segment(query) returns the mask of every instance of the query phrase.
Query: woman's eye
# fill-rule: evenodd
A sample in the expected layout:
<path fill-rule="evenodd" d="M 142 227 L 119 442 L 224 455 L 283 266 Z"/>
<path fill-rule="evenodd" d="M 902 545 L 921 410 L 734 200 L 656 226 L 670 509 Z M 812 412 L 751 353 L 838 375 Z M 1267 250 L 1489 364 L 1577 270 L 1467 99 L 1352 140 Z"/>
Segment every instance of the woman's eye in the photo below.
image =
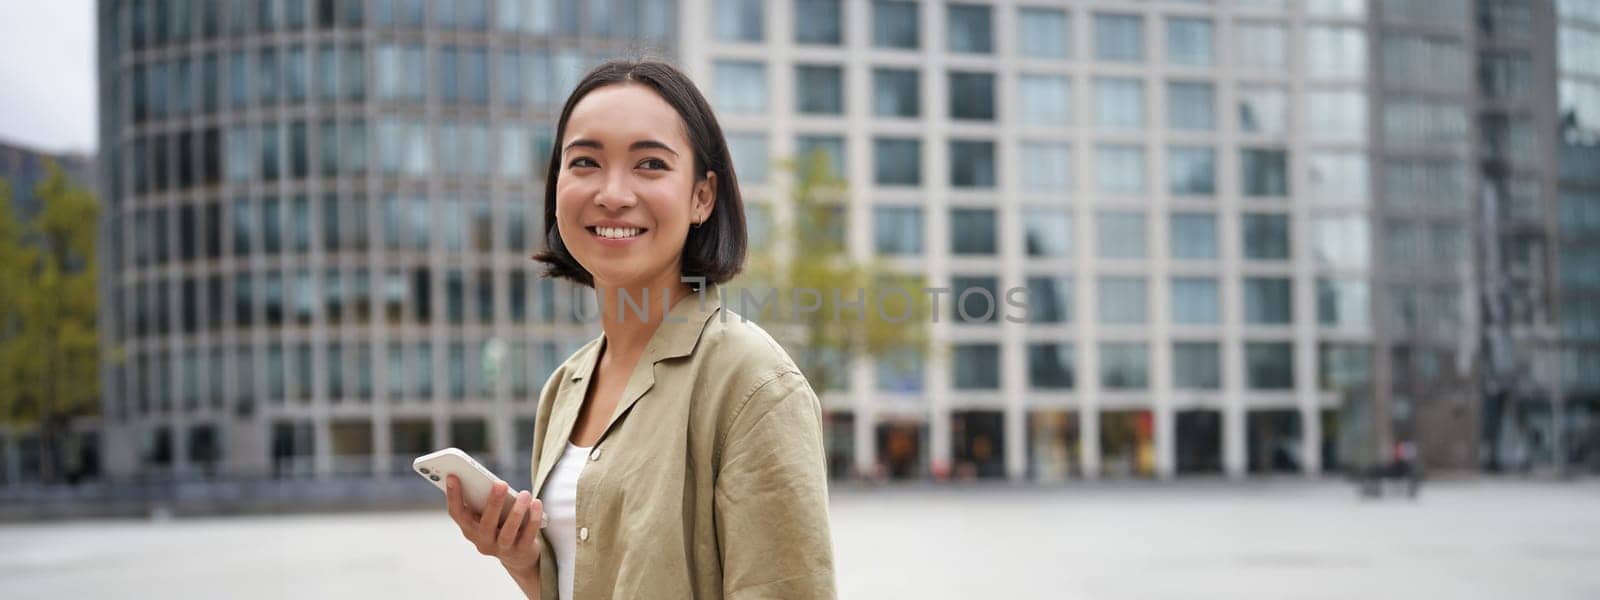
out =
<path fill-rule="evenodd" d="M 663 160 L 654 158 L 642 160 L 639 166 L 643 168 L 655 170 L 664 170 L 668 168 L 667 164 Z"/>
<path fill-rule="evenodd" d="M 591 159 L 586 157 L 579 157 L 574 159 L 569 163 L 569 167 L 573 168 L 584 167 L 598 167 L 597 163 Z"/>

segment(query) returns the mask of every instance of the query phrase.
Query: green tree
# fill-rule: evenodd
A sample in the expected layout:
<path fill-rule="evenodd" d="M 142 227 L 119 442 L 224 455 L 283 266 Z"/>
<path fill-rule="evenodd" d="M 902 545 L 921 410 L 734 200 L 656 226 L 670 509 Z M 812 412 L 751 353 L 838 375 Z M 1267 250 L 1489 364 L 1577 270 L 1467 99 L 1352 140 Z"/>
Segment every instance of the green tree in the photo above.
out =
<path fill-rule="evenodd" d="M 95 254 L 98 206 L 90 191 L 71 183 L 59 167 L 51 163 L 47 177 L 34 190 L 42 207 L 33 220 L 22 227 L 10 205 L 9 189 L 0 185 L 0 422 L 15 428 L 35 428 L 40 434 L 40 477 L 51 483 L 65 475 L 63 449 L 72 420 L 99 411 L 99 361 L 97 273 Z"/>
<path fill-rule="evenodd" d="M 848 183 L 833 173 L 828 156 L 819 150 L 801 159 L 785 161 L 779 171 L 786 178 L 792 178 L 788 206 L 792 211 L 788 219 L 775 219 L 769 240 L 755 239 L 765 232 L 752 232 L 752 241 L 762 249 L 752 252 L 746 273 L 725 292 L 730 305 L 750 312 L 744 315 L 759 321 L 789 351 L 818 393 L 839 387 L 848 379 L 848 367 L 857 357 L 879 357 L 902 369 L 929 353 L 928 325 L 931 312 L 923 275 L 896 271 L 879 260 L 852 258 L 845 243 Z"/>

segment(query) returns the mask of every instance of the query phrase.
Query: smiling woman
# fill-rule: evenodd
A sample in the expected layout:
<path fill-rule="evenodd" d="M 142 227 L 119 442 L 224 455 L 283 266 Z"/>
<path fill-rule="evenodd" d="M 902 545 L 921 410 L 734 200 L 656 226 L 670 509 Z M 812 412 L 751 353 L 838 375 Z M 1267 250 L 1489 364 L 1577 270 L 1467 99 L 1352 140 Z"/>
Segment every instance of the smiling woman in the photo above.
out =
<path fill-rule="evenodd" d="M 726 140 L 706 99 L 685 75 L 667 63 L 622 59 L 597 66 L 579 83 L 561 111 L 547 174 L 544 247 L 535 257 L 547 275 L 594 287 L 602 317 L 602 335 L 581 348 L 553 373 L 541 392 L 535 428 L 530 491 L 514 493 L 498 483 L 481 515 L 464 505 L 454 480 L 449 486 L 450 515 L 482 554 L 496 556 L 530 598 L 833 598 L 834 577 L 820 406 L 814 391 L 784 350 L 762 328 L 722 308 L 718 286 L 741 272 L 748 246 L 744 212 Z M 496 517 L 506 501 L 514 505 L 503 525 Z"/>
<path fill-rule="evenodd" d="M 622 277 L 646 271 L 659 272 L 675 283 L 679 276 L 702 278 L 708 283 L 721 283 L 737 275 L 744 263 L 747 243 L 742 200 L 727 144 L 709 104 L 686 76 L 664 63 L 644 61 L 613 61 L 595 68 L 575 89 L 563 109 L 546 177 L 545 230 L 546 249 L 534 258 L 546 264 L 548 276 L 566 278 L 601 289 L 594 278 Z M 637 255 L 653 259 L 643 264 L 595 261 L 596 268 L 629 267 L 622 272 L 593 273 L 578 256 L 594 248 L 584 246 L 602 238 L 596 228 L 635 228 L 641 237 L 651 233 L 651 225 L 615 218 L 627 209 L 659 220 L 655 237 Z M 677 260 L 682 262 L 681 274 L 660 266 Z M 580 203 L 594 204 L 586 210 Z M 580 228 L 591 235 L 578 235 Z"/>

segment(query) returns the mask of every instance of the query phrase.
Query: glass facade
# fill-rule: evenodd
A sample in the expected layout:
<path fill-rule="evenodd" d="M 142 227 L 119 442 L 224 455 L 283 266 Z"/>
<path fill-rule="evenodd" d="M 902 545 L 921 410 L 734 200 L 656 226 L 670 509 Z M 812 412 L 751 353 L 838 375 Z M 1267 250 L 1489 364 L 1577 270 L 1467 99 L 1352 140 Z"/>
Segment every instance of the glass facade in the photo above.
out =
<path fill-rule="evenodd" d="M 506 378 L 489 378 L 505 347 L 570 347 L 592 336 L 579 323 L 556 324 L 556 308 L 569 306 L 570 285 L 538 285 L 528 216 L 537 217 L 543 162 L 552 143 L 548 124 L 584 67 L 641 46 L 665 50 L 677 8 L 672 2 L 647 1 L 624 13 L 607 3 L 576 12 L 545 2 L 373 2 L 199 3 L 139 2 L 141 14 L 164 14 L 162 26 L 129 17 L 134 3 L 107 3 L 99 30 L 122 59 L 101 64 L 106 132 L 122 141 L 107 146 L 102 163 L 109 223 L 127 249 L 108 248 L 107 337 L 128 351 L 127 367 L 107 366 L 106 412 L 110 426 L 143 430 L 167 423 L 178 409 L 200 443 L 176 445 L 172 461 L 132 466 L 182 472 L 202 464 L 226 474 L 256 461 L 224 441 L 252 430 L 273 410 L 271 453 L 264 457 L 280 478 L 313 475 L 312 455 L 332 452 L 332 475 L 387 474 L 399 459 L 378 456 L 356 426 L 309 416 L 322 405 L 426 405 L 437 398 L 466 405 L 504 402 L 531 419 L 535 393 L 526 375 L 555 366 L 544 356 L 537 370 L 510 363 Z M 707 86 L 733 110 L 766 111 L 765 64 L 729 60 L 723 87 Z M 762 2 L 717 2 L 729 11 L 714 27 L 719 37 L 749 43 L 764 40 L 765 7 Z M 491 463 L 511 470 L 523 449 L 461 439 Z M 550 42 L 557 29 L 584 36 L 584 46 Z M 331 430 L 335 448 L 316 447 L 313 431 Z"/>

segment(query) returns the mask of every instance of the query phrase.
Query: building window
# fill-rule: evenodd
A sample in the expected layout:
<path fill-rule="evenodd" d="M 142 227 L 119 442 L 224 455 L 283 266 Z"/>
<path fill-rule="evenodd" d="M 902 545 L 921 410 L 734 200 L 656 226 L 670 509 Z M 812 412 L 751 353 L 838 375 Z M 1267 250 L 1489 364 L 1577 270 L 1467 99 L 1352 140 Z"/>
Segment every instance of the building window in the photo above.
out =
<path fill-rule="evenodd" d="M 1287 260 L 1289 256 L 1289 224 L 1287 215 L 1279 214 L 1252 214 L 1242 215 L 1243 251 L 1244 257 L 1248 260 Z"/>
<path fill-rule="evenodd" d="M 995 102 L 994 76 L 992 73 L 951 71 L 948 78 L 949 89 L 950 117 L 954 119 L 991 121 L 995 120 Z"/>
<path fill-rule="evenodd" d="M 1320 266 L 1339 268 L 1366 268 L 1369 262 L 1370 248 L 1370 225 L 1367 217 L 1363 215 L 1319 215 L 1313 218 L 1312 244 L 1314 256 Z"/>
<path fill-rule="evenodd" d="M 953 349 L 951 368 L 953 378 L 952 387 L 957 390 L 993 390 L 999 388 L 999 346 L 995 344 L 957 344 Z"/>
<path fill-rule="evenodd" d="M 1094 19 L 1095 37 L 1094 41 L 1096 58 L 1106 61 L 1133 62 L 1144 60 L 1142 18 L 1136 15 L 1095 14 Z"/>
<path fill-rule="evenodd" d="M 1292 301 L 1290 280 L 1285 278 L 1247 277 L 1243 282 L 1245 322 L 1254 325 L 1288 325 L 1292 320 Z"/>
<path fill-rule="evenodd" d="M 1356 278 L 1319 278 L 1317 282 L 1317 308 L 1319 324 L 1325 327 L 1336 328 L 1366 328 L 1370 322 L 1370 289 L 1367 281 Z"/>
<path fill-rule="evenodd" d="M 767 91 L 765 66 L 759 62 L 736 61 L 719 61 L 715 63 L 716 81 L 716 97 L 722 109 L 732 114 L 757 114 L 767 112 Z"/>
<path fill-rule="evenodd" d="M 1357 143 L 1365 141 L 1367 128 L 1367 96 L 1361 91 L 1314 91 L 1307 94 L 1307 115 L 1309 122 L 1308 130 L 1311 140 L 1320 142 Z"/>
<path fill-rule="evenodd" d="M 1369 198 L 1369 169 L 1366 154 L 1352 151 L 1318 151 L 1310 154 L 1307 158 L 1308 197 L 1321 203 L 1356 206 L 1365 205 Z"/>
<path fill-rule="evenodd" d="M 1095 126 L 1108 129 L 1138 129 L 1144 127 L 1145 100 L 1142 80 L 1127 78 L 1107 78 L 1103 77 L 1094 79 L 1095 105 Z"/>
<path fill-rule="evenodd" d="M 949 52 L 962 53 L 988 54 L 993 52 L 991 7 L 987 5 L 951 4 L 946 5 L 947 33 L 947 48 Z"/>
<path fill-rule="evenodd" d="M 1492 97 L 1501 98 L 1519 98 L 1528 94 L 1532 89 L 1533 63 L 1527 51 L 1506 51 L 1488 51 L 1481 53 L 1480 85 L 1485 92 Z"/>
<path fill-rule="evenodd" d="M 952 312 L 952 319 L 955 323 L 968 324 L 989 324 L 996 323 L 1002 310 L 1003 296 L 999 293 L 998 278 L 991 276 L 953 276 L 951 280 L 953 293 Z"/>
<path fill-rule="evenodd" d="M 1214 215 L 1207 213 L 1174 213 L 1171 217 L 1169 243 L 1171 248 L 1172 258 L 1180 260 L 1213 260 L 1217 258 L 1216 228 Z"/>
<path fill-rule="evenodd" d="M 1096 146 L 1096 175 L 1098 191 L 1103 194 L 1120 195 L 1136 195 L 1146 193 L 1144 149 L 1140 146 L 1107 144 Z"/>
<path fill-rule="evenodd" d="M 914 139 L 894 138 L 875 138 L 874 143 L 875 173 L 875 184 L 885 186 L 916 186 L 921 184 L 920 166 L 921 162 L 920 149 L 920 141 Z"/>
<path fill-rule="evenodd" d="M 891 350 L 876 360 L 876 387 L 879 391 L 895 393 L 918 393 L 924 390 L 925 365 L 923 357 L 913 350 Z"/>
<path fill-rule="evenodd" d="M 1107 211 L 1098 214 L 1096 231 L 1098 256 L 1102 258 L 1115 259 L 1143 259 L 1146 255 L 1145 217 L 1143 213 L 1133 212 Z"/>
<path fill-rule="evenodd" d="M 843 112 L 844 97 L 842 71 L 838 66 L 802 65 L 796 67 L 797 111 L 803 114 L 839 114 Z"/>
<path fill-rule="evenodd" d="M 950 145 L 950 186 L 961 188 L 993 188 L 996 184 L 996 164 L 994 143 L 990 141 L 968 140 L 951 140 Z"/>
<path fill-rule="evenodd" d="M 1212 325 L 1220 322 L 1220 311 L 1219 287 L 1216 278 L 1186 277 L 1180 277 L 1172 279 L 1171 296 L 1172 321 L 1177 324 L 1190 325 Z"/>
<path fill-rule="evenodd" d="M 1458 103 L 1416 98 L 1399 98 L 1386 101 L 1382 109 L 1381 126 L 1384 142 L 1398 146 L 1445 145 L 1463 144 L 1468 140 L 1470 127 L 1465 108 Z"/>
<path fill-rule="evenodd" d="M 1311 78 L 1328 79 L 1361 79 L 1365 77 L 1367 66 L 1367 42 L 1365 33 L 1360 27 L 1309 26 L 1306 33 L 1306 55 L 1307 73 Z"/>
<path fill-rule="evenodd" d="M 1358 390 L 1370 384 L 1372 365 L 1370 348 L 1364 345 L 1324 343 L 1320 345 L 1318 354 L 1319 384 L 1323 389 L 1334 390 Z"/>
<path fill-rule="evenodd" d="M 841 8 L 841 0 L 794 0 L 794 14 L 803 17 L 794 19 L 795 29 L 795 43 L 800 44 L 840 45 L 842 41 Z"/>
<path fill-rule="evenodd" d="M 950 210 L 951 244 L 951 253 L 957 255 L 986 255 L 991 256 L 997 254 L 997 218 L 994 209 L 962 208 L 955 208 Z"/>
<path fill-rule="evenodd" d="M 743 184 L 761 184 L 767 182 L 769 155 L 766 135 L 761 133 L 744 133 L 730 133 L 726 135 L 728 146 L 734 162 L 735 171 Z"/>
<path fill-rule="evenodd" d="M 1028 192 L 1070 192 L 1072 168 L 1070 146 L 1064 142 L 1021 142 L 1021 150 L 1023 189 Z"/>
<path fill-rule="evenodd" d="M 1279 197 L 1288 196 L 1287 151 L 1280 149 L 1258 148 L 1246 148 L 1240 150 L 1241 184 L 1244 195 L 1250 197 Z"/>
<path fill-rule="evenodd" d="M 724 41 L 745 42 L 758 42 L 763 40 L 765 0 L 718 0 L 715 9 L 717 38 Z"/>
<path fill-rule="evenodd" d="M 1073 288 L 1071 277 L 1032 276 L 1027 278 L 1028 321 L 1032 323 L 1065 323 L 1071 321 Z"/>
<path fill-rule="evenodd" d="M 1465 163 L 1451 159 L 1422 161 L 1416 160 L 1389 160 L 1383 166 L 1384 204 L 1389 208 L 1403 210 L 1422 210 L 1446 212 L 1459 212 L 1470 210 L 1468 189 L 1469 175 Z"/>
<path fill-rule="evenodd" d="M 874 115 L 882 117 L 899 117 L 914 118 L 920 115 L 919 75 L 917 71 L 906 69 L 873 69 L 873 97 Z"/>
<path fill-rule="evenodd" d="M 1179 342 L 1173 344 L 1173 384 L 1176 389 L 1209 390 L 1221 389 L 1221 377 L 1219 344 L 1213 342 Z"/>
<path fill-rule="evenodd" d="M 1111 390 L 1130 389 L 1146 389 L 1148 385 L 1148 351 L 1146 343 L 1120 342 L 1102 342 L 1100 346 L 1101 383 L 1103 388 Z"/>
<path fill-rule="evenodd" d="M 1237 93 L 1239 127 L 1241 132 L 1268 135 L 1282 135 L 1286 129 L 1288 117 L 1287 95 L 1285 89 L 1279 86 L 1241 86 Z"/>
<path fill-rule="evenodd" d="M 1275 390 L 1292 389 L 1294 385 L 1293 369 L 1294 348 L 1290 342 L 1255 342 L 1245 344 L 1245 354 L 1248 388 L 1255 390 Z"/>
<path fill-rule="evenodd" d="M 923 251 L 923 215 L 921 206 L 876 206 L 874 210 L 875 247 L 879 255 L 920 255 Z"/>
<path fill-rule="evenodd" d="M 1207 131 L 1213 130 L 1215 126 L 1215 110 L 1213 85 L 1209 83 L 1182 81 L 1173 81 L 1167 83 L 1168 97 L 1168 126 L 1173 129 L 1182 130 Z"/>
<path fill-rule="evenodd" d="M 1065 11 L 1056 9 L 1029 7 L 1017 9 L 1018 53 L 1023 56 L 1039 58 L 1067 58 L 1070 45 L 1070 33 L 1068 19 Z"/>
<path fill-rule="evenodd" d="M 872 5 L 873 19 L 873 46 L 879 48 L 904 49 L 915 49 L 919 47 L 919 26 L 918 3 L 911 1 L 875 0 Z"/>
<path fill-rule="evenodd" d="M 1214 46 L 1213 39 L 1213 25 L 1210 19 L 1184 18 L 1167 18 L 1167 60 L 1173 64 L 1195 66 L 1207 66 L 1213 63 Z"/>
<path fill-rule="evenodd" d="M 1036 389 L 1071 389 L 1074 383 L 1074 367 L 1073 346 L 1069 343 L 1037 343 L 1028 345 L 1028 361 L 1029 387 Z"/>
<path fill-rule="evenodd" d="M 1024 236 L 1025 253 L 1031 257 L 1065 257 L 1071 254 L 1072 242 L 1071 215 L 1067 208 L 1040 207 L 1024 208 L 1022 225 Z"/>
<path fill-rule="evenodd" d="M 797 157 L 803 161 L 810 161 L 815 154 L 819 153 L 830 176 L 843 178 L 846 174 L 845 147 L 844 138 L 839 136 L 819 135 L 802 135 L 796 137 Z"/>
<path fill-rule="evenodd" d="M 1125 325 L 1142 324 L 1147 322 L 1147 307 L 1146 284 L 1145 279 L 1130 277 L 1101 277 L 1097 283 L 1098 292 L 1097 296 L 1099 323 L 1110 325 Z"/>
<path fill-rule="evenodd" d="M 1070 124 L 1070 85 L 1067 77 L 1056 75 L 1021 75 L 1018 81 L 1019 108 L 1021 122 L 1028 125 L 1065 126 Z"/>
<path fill-rule="evenodd" d="M 1248 68 L 1278 71 L 1285 68 L 1287 64 L 1287 36 L 1285 27 L 1278 23 L 1252 22 L 1243 22 L 1235 25 L 1234 32 L 1235 54 L 1238 65 Z"/>
<path fill-rule="evenodd" d="M 1436 91 L 1449 91 L 1463 89 L 1470 85 L 1474 57 L 1460 39 L 1451 37 L 1411 34 L 1386 35 L 1381 38 L 1380 57 L 1383 67 L 1380 71 L 1383 82 Z"/>
<path fill-rule="evenodd" d="M 1208 196 L 1215 193 L 1215 150 L 1209 147 L 1170 147 L 1169 151 L 1168 166 L 1169 192 L 1174 195 L 1191 196 Z"/>

